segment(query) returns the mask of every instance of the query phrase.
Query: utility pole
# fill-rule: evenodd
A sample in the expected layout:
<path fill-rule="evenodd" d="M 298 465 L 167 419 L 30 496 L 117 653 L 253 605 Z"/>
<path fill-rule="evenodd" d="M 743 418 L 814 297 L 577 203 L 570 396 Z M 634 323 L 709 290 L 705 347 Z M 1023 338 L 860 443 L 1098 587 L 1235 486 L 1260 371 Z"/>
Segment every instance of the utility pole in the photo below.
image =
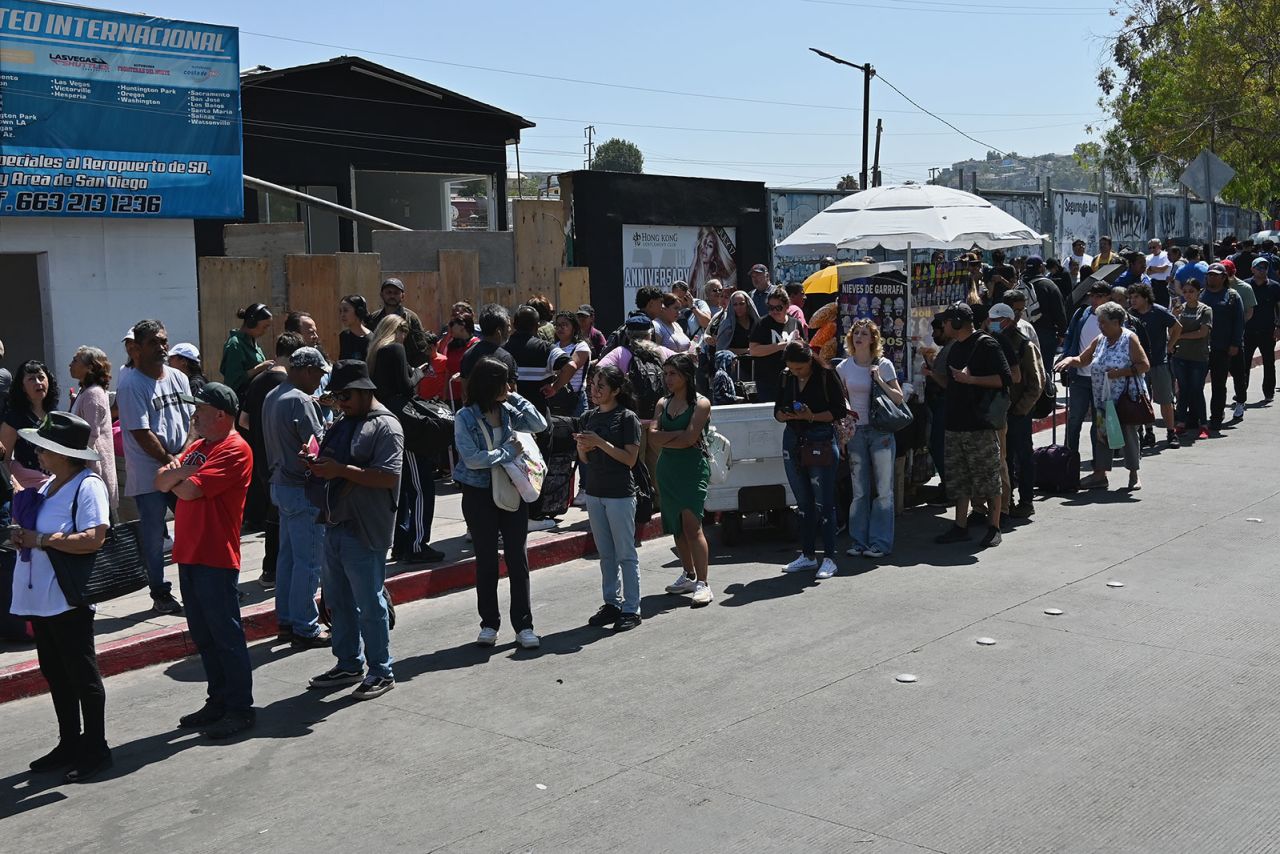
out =
<path fill-rule="evenodd" d="M 1208 228 L 1208 238 L 1206 242 L 1206 261 L 1212 264 L 1215 255 L 1217 228 L 1216 194 L 1211 193 L 1206 202 L 1209 221 Z M 1210 138 L 1209 149 L 1210 153 L 1216 153 L 1214 149 L 1216 144 L 1216 111 L 1213 113 L 1210 129 Z M 1209 159 L 1205 160 L 1205 184 L 1209 186 Z"/>
<path fill-rule="evenodd" d="M 873 166 L 872 169 L 872 186 L 878 187 L 882 185 L 880 165 L 881 139 L 883 130 L 883 123 L 881 119 L 877 119 Z"/>
<path fill-rule="evenodd" d="M 584 130 L 584 135 L 587 141 L 584 146 L 584 151 L 586 155 L 584 163 L 584 169 L 591 169 L 594 156 L 594 137 L 595 129 L 593 125 L 589 125 Z"/>
<path fill-rule="evenodd" d="M 875 68 L 869 64 L 858 64 L 840 58 L 816 48 L 810 48 L 811 51 L 835 63 L 851 67 L 863 72 L 864 78 L 863 97 L 861 165 L 859 190 L 869 189 L 869 182 L 868 162 L 870 125 L 869 118 L 869 106 L 871 79 L 875 76 Z"/>

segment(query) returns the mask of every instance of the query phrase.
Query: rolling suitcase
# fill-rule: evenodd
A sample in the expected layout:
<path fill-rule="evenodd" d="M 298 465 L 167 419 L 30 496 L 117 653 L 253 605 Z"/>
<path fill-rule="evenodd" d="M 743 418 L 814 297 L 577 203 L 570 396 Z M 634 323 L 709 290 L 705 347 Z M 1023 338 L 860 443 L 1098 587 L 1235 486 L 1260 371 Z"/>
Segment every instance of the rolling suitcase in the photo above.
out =
<path fill-rule="evenodd" d="M 1042 492 L 1053 493 L 1068 493 L 1078 491 L 1080 482 L 1080 454 L 1064 445 L 1058 445 L 1056 439 L 1056 413 L 1054 413 L 1052 425 L 1052 443 L 1048 446 L 1034 449 L 1033 454 L 1036 470 L 1036 489 Z M 1068 412 L 1070 391 L 1068 383 L 1064 382 L 1067 392 Z"/>

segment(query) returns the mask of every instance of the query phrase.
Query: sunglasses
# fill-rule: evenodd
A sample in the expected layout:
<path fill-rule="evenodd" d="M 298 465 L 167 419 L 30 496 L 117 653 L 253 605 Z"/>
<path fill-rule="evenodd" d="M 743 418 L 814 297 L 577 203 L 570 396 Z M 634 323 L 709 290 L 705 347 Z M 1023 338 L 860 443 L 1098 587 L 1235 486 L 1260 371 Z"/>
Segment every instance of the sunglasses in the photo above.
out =
<path fill-rule="evenodd" d="M 769 304 L 768 309 L 771 312 L 783 312 L 787 309 L 785 305 L 773 304 Z"/>

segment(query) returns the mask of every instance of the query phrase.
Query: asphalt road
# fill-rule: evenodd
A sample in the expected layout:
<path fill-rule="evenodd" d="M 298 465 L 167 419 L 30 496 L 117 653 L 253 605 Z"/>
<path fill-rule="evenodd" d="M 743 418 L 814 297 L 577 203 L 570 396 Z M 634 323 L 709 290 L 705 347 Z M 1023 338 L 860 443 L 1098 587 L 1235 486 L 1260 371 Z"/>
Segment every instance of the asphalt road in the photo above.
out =
<path fill-rule="evenodd" d="M 668 543 L 642 549 L 645 625 L 622 636 L 584 626 L 600 600 L 596 564 L 582 561 L 534 573 L 534 613 L 545 646 L 537 653 L 515 650 L 509 626 L 494 651 L 471 646 L 478 624 L 471 591 L 402 606 L 392 639 L 399 687 L 367 704 L 304 690 L 307 678 L 331 666 L 327 651 L 296 653 L 262 644 L 254 649 L 259 726 L 243 741 L 218 745 L 174 729 L 177 718 L 203 701 L 200 667 L 192 660 L 108 679 L 108 730 L 117 761 L 111 774 L 77 788 L 26 773 L 26 763 L 52 746 L 56 731 L 47 696 L 0 706 L 0 836 L 7 851 L 305 852 L 344 850 L 474 852 L 1231 852 L 1280 850 L 1280 765 L 1270 756 L 1280 736 L 1280 598 L 1274 560 L 1280 508 L 1279 411 L 1251 409 L 1244 425 L 1216 439 L 1144 459 L 1143 491 L 1049 498 L 994 551 L 934 546 L 945 523 L 925 507 L 899 518 L 898 550 L 880 562 L 841 557 L 841 574 L 827 581 L 779 574 L 793 548 L 763 535 L 713 559 L 714 605 L 700 611 L 661 591 L 676 570 Z"/>

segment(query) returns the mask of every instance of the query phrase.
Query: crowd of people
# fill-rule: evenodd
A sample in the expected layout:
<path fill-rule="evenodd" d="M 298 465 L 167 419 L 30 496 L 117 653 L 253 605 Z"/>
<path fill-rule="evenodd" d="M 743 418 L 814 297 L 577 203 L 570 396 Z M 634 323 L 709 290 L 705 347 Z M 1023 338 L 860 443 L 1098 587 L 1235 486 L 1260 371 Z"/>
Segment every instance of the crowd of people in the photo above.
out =
<path fill-rule="evenodd" d="M 1029 518 L 1037 481 L 1031 428 L 1037 412 L 1056 403 L 1056 379 L 1067 388 L 1067 447 L 1078 451 L 1082 426 L 1089 422 L 1093 472 L 1080 486 L 1105 489 L 1117 453 L 1136 491 L 1143 449 L 1155 445 L 1154 415 L 1162 416 L 1167 448 L 1210 435 L 1227 417 L 1227 378 L 1234 380 L 1231 417 L 1243 419 L 1253 354 L 1262 353 L 1264 401 L 1275 392 L 1274 349 L 1280 331 L 1275 245 L 1218 247 L 1223 262 L 1206 263 L 1198 246 L 1113 253 L 1105 237 L 1094 257 L 1078 242 L 1066 267 L 1052 259 L 963 256 L 972 274 L 968 298 L 937 313 L 919 391 L 897 375 L 875 322 L 858 318 L 839 342 L 843 358 L 829 360 L 813 345 L 801 287 L 775 287 L 762 263 L 751 267 L 749 291 L 718 280 L 638 290 L 635 310 L 610 334 L 598 328 L 590 304 L 558 313 L 540 297 L 516 309 L 456 303 L 437 333 L 403 303 L 404 286 L 394 277 L 383 281 L 377 312 L 356 294 L 340 300 L 337 360 L 330 360 L 312 314 L 293 311 L 267 357 L 261 346 L 274 321 L 264 304 L 246 306 L 222 351 L 219 382 L 207 380 L 194 344 L 170 344 L 162 321 L 142 319 L 123 338 L 126 361 L 118 372 L 101 348 L 80 347 L 67 370 L 76 388 L 66 412 L 55 374 L 39 360 L 24 361 L 6 382 L 0 437 L 13 578 L 3 631 L 11 635 L 30 624 L 56 712 L 60 742 L 31 769 L 65 771 L 69 782 L 89 779 L 111 764 L 104 719 L 105 696 L 94 653 L 92 607 L 69 602 L 53 568 L 63 554 L 89 554 L 101 547 L 126 498 L 132 500 L 154 609 L 184 615 L 208 677 L 207 700 L 178 724 L 226 739 L 254 725 L 252 682 L 237 585 L 242 530 L 263 529 L 266 548 L 260 584 L 274 591 L 279 640 L 300 649 L 330 648 L 336 661 L 308 684 L 316 690 L 355 685 L 353 697 L 370 700 L 395 687 L 385 565 L 440 561 L 430 541 L 438 477 L 456 483 L 476 558 L 477 644 L 494 645 L 502 628 L 498 594 L 501 553 L 510 581 L 510 623 L 520 647 L 537 648 L 525 540 L 541 515 L 512 482 L 512 465 L 566 441 L 599 555 L 602 603 L 588 624 L 626 632 L 641 625 L 637 530 L 656 510 L 679 555 L 682 571 L 666 589 L 700 607 L 712 603 L 704 518 L 712 465 L 708 433 L 717 406 L 748 401 L 771 404 L 799 522 L 800 553 L 782 571 L 828 578 L 838 572 L 838 534 L 847 531 L 847 555 L 881 560 L 895 549 L 895 446 L 904 424 L 915 420 L 940 478 L 939 500 L 954 506 L 954 524 L 936 538 L 942 544 L 969 540 L 971 525 L 985 524 L 981 547 L 999 545 L 1009 517 Z M 453 421 L 443 446 L 424 440 L 414 413 L 422 400 L 438 400 Z M 170 511 L 181 602 L 163 574 Z M 1114 260 L 1127 268 L 1111 281 L 1091 276 Z"/>

